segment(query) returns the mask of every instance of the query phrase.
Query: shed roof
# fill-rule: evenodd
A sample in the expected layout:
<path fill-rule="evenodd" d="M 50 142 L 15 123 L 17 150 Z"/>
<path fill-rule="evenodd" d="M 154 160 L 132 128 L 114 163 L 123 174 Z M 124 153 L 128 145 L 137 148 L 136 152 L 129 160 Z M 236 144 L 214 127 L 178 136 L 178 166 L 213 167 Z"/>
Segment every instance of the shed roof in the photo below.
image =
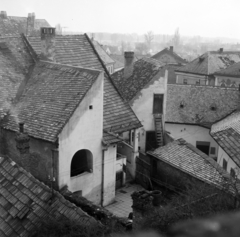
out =
<path fill-rule="evenodd" d="M 215 186 L 221 189 L 226 189 L 226 178 L 229 178 L 230 182 L 230 176 L 224 171 L 220 165 L 211 158 L 201 151 L 189 143 L 188 143 L 183 139 L 181 138 L 170 143 L 165 146 L 157 148 L 156 150 L 147 152 L 148 154 L 153 156 L 158 159 L 188 174 L 202 181 Z M 227 186 L 229 191 L 233 192 L 232 186 Z M 239 190 L 240 190 L 240 184 L 238 186 Z"/>
<path fill-rule="evenodd" d="M 51 217 L 55 219 L 63 217 L 72 220 L 76 220 L 84 226 L 88 226 L 91 224 L 97 224 L 98 222 L 72 203 L 68 201 L 57 191 L 53 191 L 46 185 L 39 181 L 9 158 L 0 157 L 0 224 L 0 236 L 4 237 L 21 236 L 32 236 L 41 223 L 41 221 L 45 218 Z"/>

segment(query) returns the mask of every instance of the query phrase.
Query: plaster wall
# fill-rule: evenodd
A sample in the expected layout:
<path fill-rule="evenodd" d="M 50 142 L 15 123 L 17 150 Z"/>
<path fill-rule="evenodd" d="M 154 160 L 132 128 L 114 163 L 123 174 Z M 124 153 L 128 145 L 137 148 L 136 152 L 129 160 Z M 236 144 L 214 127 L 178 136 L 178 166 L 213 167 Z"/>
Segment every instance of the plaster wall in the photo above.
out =
<path fill-rule="evenodd" d="M 240 78 L 231 77 L 223 76 L 217 76 L 216 79 L 216 86 L 221 86 L 222 83 L 224 83 L 226 87 L 234 87 L 232 86 L 238 87 L 240 84 Z"/>
<path fill-rule="evenodd" d="M 187 79 L 187 84 L 194 84 L 195 86 L 197 80 L 198 82 L 200 79 L 200 85 L 206 85 L 206 79 L 205 75 L 188 74 L 180 74 L 176 72 L 177 76 L 176 83 L 179 84 L 184 84 L 184 79 Z"/>
<path fill-rule="evenodd" d="M 155 129 L 153 113 L 153 102 L 154 94 L 164 94 L 163 109 L 163 125 L 165 120 L 166 108 L 167 86 L 168 71 L 166 70 L 163 76 L 161 71 L 155 78 L 147 85 L 143 88 L 131 102 L 130 104 L 133 110 L 141 122 L 143 126 L 143 127 L 139 129 L 139 144 L 141 151 L 145 151 L 146 135 L 146 131 L 154 131 Z"/>
<path fill-rule="evenodd" d="M 196 142 L 199 141 L 210 142 L 210 147 L 215 147 L 216 154 L 209 154 L 210 157 L 217 157 L 218 145 L 209 133 L 209 129 L 195 125 L 191 125 L 177 124 L 166 123 L 165 126 L 166 131 L 170 132 L 170 135 L 175 139 L 183 138 L 185 140 L 189 143 L 196 147 Z"/>
<path fill-rule="evenodd" d="M 73 192 L 82 190 L 82 195 L 97 204 L 100 203 L 101 198 L 102 166 L 102 146 L 103 116 L 103 73 L 101 73 L 75 111 L 72 116 L 59 135 L 59 187 L 68 186 L 69 190 Z M 86 172 L 74 177 L 70 177 L 70 171 L 72 158 L 77 151 L 82 149 L 87 149 L 92 153 L 93 159 L 93 167 L 92 172 Z M 92 104 L 92 109 L 88 108 Z"/>
<path fill-rule="evenodd" d="M 33 165 L 34 165 L 37 172 L 31 174 L 34 176 L 38 179 L 46 184 L 48 184 L 49 180 L 49 176 L 51 175 L 52 161 L 52 149 L 56 148 L 56 145 L 52 143 L 30 137 L 29 146 L 30 157 L 33 161 L 33 157 L 35 157 Z M 17 148 L 16 147 L 16 142 L 15 140 L 17 133 L 9 130 L 2 129 L 0 130 L 1 140 L 0 148 L 1 150 L 1 154 L 6 155 L 7 155 L 17 163 L 21 166 L 22 166 L 21 161 L 21 156 Z"/>
<path fill-rule="evenodd" d="M 223 167 L 223 160 L 224 158 L 227 162 L 227 172 L 230 173 L 232 167 L 232 169 L 234 169 L 236 174 L 239 179 L 240 177 L 240 169 L 236 164 L 228 155 L 219 145 L 218 153 L 218 157 L 217 161 L 220 166 Z"/>
<path fill-rule="evenodd" d="M 104 173 L 103 182 L 104 186 L 103 201 L 103 206 L 105 206 L 113 202 L 115 198 L 115 194 L 116 176 L 116 164 L 117 146 L 115 145 L 111 146 L 109 146 L 108 149 L 104 151 Z"/>

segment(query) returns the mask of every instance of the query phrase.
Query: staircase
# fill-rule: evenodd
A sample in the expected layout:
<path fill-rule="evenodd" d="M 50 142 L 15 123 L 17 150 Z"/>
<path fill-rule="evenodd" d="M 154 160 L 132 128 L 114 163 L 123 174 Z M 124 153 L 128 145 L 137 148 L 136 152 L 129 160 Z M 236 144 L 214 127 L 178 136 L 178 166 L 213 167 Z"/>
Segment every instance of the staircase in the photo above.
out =
<path fill-rule="evenodd" d="M 162 114 L 154 114 L 155 128 L 156 139 L 157 145 L 158 147 L 163 146 L 163 134 L 162 119 Z"/>

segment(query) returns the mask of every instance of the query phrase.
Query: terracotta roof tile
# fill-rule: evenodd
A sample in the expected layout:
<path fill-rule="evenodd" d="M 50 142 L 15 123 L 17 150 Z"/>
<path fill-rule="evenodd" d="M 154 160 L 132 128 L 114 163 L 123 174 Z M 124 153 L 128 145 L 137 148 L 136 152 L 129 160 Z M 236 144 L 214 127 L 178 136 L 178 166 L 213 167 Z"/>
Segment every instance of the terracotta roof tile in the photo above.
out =
<path fill-rule="evenodd" d="M 103 61 L 105 65 L 110 64 L 114 64 L 115 61 L 111 58 L 108 54 L 96 40 L 92 40 L 94 46 L 99 55 Z"/>
<path fill-rule="evenodd" d="M 100 71 L 77 68 L 45 62 L 38 62 L 34 68 L 30 76 L 31 78 L 26 84 L 23 92 L 17 103 L 14 107 L 14 111 L 18 111 L 18 115 L 17 119 L 12 115 L 7 123 L 4 127 L 18 132 L 18 125 L 15 120 L 24 121 L 26 129 L 30 136 L 50 141 L 55 141 L 59 133 L 74 111 L 88 90 L 96 80 L 100 73 Z"/>
<path fill-rule="evenodd" d="M 205 182 L 216 186 L 221 189 L 226 187 L 226 177 L 230 178 L 230 176 L 212 159 L 192 145 L 181 138 L 170 143 L 165 146 L 158 148 L 154 151 L 149 151 L 147 153 L 176 168 L 196 178 Z M 233 187 L 229 186 L 229 191 L 233 192 L 232 188 Z M 240 185 L 238 188 L 240 189 Z"/>
<path fill-rule="evenodd" d="M 221 71 L 216 71 L 214 74 L 214 75 L 227 76 L 240 78 L 240 62 L 236 63 L 230 66 L 225 69 L 219 70 Z"/>
<path fill-rule="evenodd" d="M 101 63 L 86 35 L 71 35 L 67 36 L 56 36 L 56 61 L 60 63 L 89 68 L 97 69 L 102 70 L 106 72 Z M 104 82 L 104 123 L 103 125 L 104 129 L 110 130 L 117 132 L 126 131 L 132 128 L 133 129 L 142 126 L 134 113 L 128 104 L 124 102 L 114 86 L 110 78 L 105 73 Z M 36 53 L 40 54 L 41 48 L 41 42 L 39 37 L 29 37 L 28 39 L 31 45 L 36 52 Z"/>
<path fill-rule="evenodd" d="M 238 51 L 224 51 L 221 53 L 218 51 L 210 51 L 206 53 L 195 59 L 189 63 L 185 66 L 180 68 L 181 69 L 176 70 L 176 72 L 191 73 L 195 74 L 210 75 L 214 74 L 215 72 L 226 68 L 235 63 L 240 62 L 240 52 Z"/>
<path fill-rule="evenodd" d="M 153 80 L 160 72 L 162 76 L 165 71 L 163 68 L 164 64 L 154 59 L 148 58 L 143 58 L 141 59 L 140 59 L 134 63 L 134 68 L 133 73 L 130 77 L 126 78 L 124 76 L 124 69 L 118 71 L 112 74 L 112 78 L 116 86 L 125 100 L 128 101 L 132 100 L 136 95 L 142 89 L 152 80 Z"/>
<path fill-rule="evenodd" d="M 34 182 L 34 186 L 40 190 L 41 190 L 42 195 L 40 195 L 32 189 L 32 195 L 28 195 L 19 185 L 15 185 L 4 176 L 4 181 L 9 184 L 11 188 L 11 194 L 3 185 L 4 182 L 0 182 L 0 230 L 1 236 L 30 236 L 35 227 L 39 225 L 39 223 L 46 215 L 50 215 L 61 208 L 65 208 L 63 213 L 58 212 L 59 216 L 63 216 L 72 219 L 80 221 L 84 225 L 87 219 L 89 223 L 97 224 L 97 221 L 85 213 L 79 208 L 65 199 L 60 194 L 55 191 L 52 202 L 49 202 L 49 198 L 53 194 L 49 187 L 38 181 L 23 169 L 22 169 L 9 158 L 0 157 L 0 161 L 4 161 L 5 166 L 0 166 L 0 175 L 7 172 L 11 177 L 13 169 L 8 169 L 8 172 L 5 167 L 12 166 L 19 171 L 20 175 L 18 176 L 13 175 L 13 180 L 19 183 Z"/>
<path fill-rule="evenodd" d="M 206 127 L 210 127 L 210 125 L 226 116 L 232 112 L 237 108 L 239 101 L 239 91 L 234 88 L 225 88 L 205 86 L 183 85 L 176 84 L 174 85 L 168 85 L 166 112 L 165 121 L 173 123 L 196 124 L 201 125 Z M 212 106 L 216 108 L 216 110 L 211 109 Z M 182 102 L 183 107 L 179 106 Z"/>
<path fill-rule="evenodd" d="M 212 125 L 211 131 L 210 133 L 212 136 L 222 148 L 231 158 L 240 168 L 240 112 L 237 111 L 226 117 Z"/>
<path fill-rule="evenodd" d="M 163 55 L 167 54 L 171 56 L 175 59 L 176 63 L 182 64 L 186 64 L 186 60 L 185 60 L 182 58 L 176 53 L 167 48 L 166 48 L 161 51 L 152 56 L 152 58 L 157 59 L 155 60 L 159 60 L 159 58 Z"/>

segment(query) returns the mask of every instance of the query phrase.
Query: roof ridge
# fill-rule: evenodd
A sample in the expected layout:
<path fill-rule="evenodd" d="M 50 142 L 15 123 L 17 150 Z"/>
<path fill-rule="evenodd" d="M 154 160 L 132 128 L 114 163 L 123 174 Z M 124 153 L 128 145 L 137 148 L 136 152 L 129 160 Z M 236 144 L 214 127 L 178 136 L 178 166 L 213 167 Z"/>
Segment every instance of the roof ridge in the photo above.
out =
<path fill-rule="evenodd" d="M 91 72 L 101 73 L 102 71 L 103 70 L 88 68 L 83 67 L 68 65 L 70 64 L 61 64 L 56 62 L 41 60 L 39 60 L 39 63 L 43 64 L 41 65 L 48 64 L 52 64 L 52 65 L 57 67 L 60 70 L 65 67 L 65 68 L 69 68 L 77 70 L 76 71 L 76 72 L 79 71 L 83 70 Z"/>

